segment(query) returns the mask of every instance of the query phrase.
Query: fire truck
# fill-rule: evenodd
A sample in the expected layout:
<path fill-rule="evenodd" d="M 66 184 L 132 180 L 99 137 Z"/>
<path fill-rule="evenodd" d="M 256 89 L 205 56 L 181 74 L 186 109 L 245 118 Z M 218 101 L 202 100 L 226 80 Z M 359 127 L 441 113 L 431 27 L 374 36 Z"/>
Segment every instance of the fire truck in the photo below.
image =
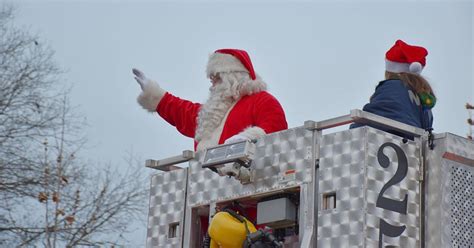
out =
<path fill-rule="evenodd" d="M 424 130 L 360 110 L 351 110 L 349 114 L 321 121 L 307 121 L 301 126 L 266 135 L 256 140 L 238 142 L 216 146 L 199 152 L 183 151 L 180 155 L 158 160 L 146 160 L 146 166 L 158 170 L 151 181 L 146 247 L 271 247 L 474 247 L 474 193 L 474 141 L 449 133 L 432 134 Z M 226 165 L 232 165 L 236 172 L 226 175 L 219 175 L 215 169 Z M 337 131 L 330 129 L 351 123 L 363 123 L 362 127 Z M 412 138 L 405 138 L 373 127 L 381 127 L 385 130 L 393 130 Z M 225 241 L 234 243 L 226 246 Z"/>

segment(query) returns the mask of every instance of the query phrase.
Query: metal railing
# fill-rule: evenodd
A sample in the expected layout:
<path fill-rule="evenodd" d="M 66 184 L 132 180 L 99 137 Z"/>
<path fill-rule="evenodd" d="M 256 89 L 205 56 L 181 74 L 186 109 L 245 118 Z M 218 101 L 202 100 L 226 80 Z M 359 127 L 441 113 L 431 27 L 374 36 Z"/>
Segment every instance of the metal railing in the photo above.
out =
<path fill-rule="evenodd" d="M 374 114 L 357 109 L 352 109 L 349 114 L 321 121 L 313 121 L 311 120 L 305 121 L 304 126 L 306 129 L 314 131 L 315 130 L 321 131 L 327 129 L 352 123 L 356 123 L 370 125 L 376 125 L 385 128 L 394 130 L 404 134 L 410 135 L 414 137 L 420 137 L 426 134 L 426 131 L 420 128 L 409 125 L 387 118 Z M 163 171 L 169 171 L 183 168 L 175 166 L 177 164 L 183 163 L 195 158 L 195 152 L 188 150 L 186 150 L 180 155 L 158 160 L 153 160 L 151 159 L 146 161 L 146 167 Z"/>
<path fill-rule="evenodd" d="M 395 130 L 396 131 L 416 137 L 424 136 L 426 130 L 400 122 L 384 117 L 357 109 L 350 110 L 350 114 L 337 117 L 321 121 L 315 121 L 309 120 L 304 122 L 304 127 L 309 130 L 322 130 L 344 125 L 352 123 L 356 123 L 370 125 L 372 124 L 381 127 Z"/>

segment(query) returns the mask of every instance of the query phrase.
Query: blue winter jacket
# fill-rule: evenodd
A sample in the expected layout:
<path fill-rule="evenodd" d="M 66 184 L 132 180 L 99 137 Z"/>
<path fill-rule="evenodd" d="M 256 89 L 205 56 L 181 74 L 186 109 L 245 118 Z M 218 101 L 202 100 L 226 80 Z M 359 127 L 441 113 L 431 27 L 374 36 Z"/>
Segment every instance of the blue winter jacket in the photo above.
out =
<path fill-rule="evenodd" d="M 423 107 L 420 102 L 420 98 L 412 91 L 408 85 L 397 79 L 381 81 L 376 88 L 374 93 L 370 99 L 370 102 L 363 107 L 363 110 L 369 112 L 388 118 L 410 125 L 425 129 L 431 128 L 433 123 L 433 116 L 430 108 Z M 389 130 L 385 128 L 374 126 L 379 129 L 402 136 L 408 137 L 393 130 Z M 355 128 L 363 125 L 364 124 L 353 123 L 349 128 Z"/>

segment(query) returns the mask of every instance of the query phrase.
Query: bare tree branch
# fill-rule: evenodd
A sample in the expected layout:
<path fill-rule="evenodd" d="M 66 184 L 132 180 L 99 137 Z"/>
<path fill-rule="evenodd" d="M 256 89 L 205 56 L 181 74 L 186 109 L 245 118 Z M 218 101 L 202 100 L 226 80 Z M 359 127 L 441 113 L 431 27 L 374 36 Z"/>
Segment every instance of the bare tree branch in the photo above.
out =
<path fill-rule="evenodd" d="M 62 72 L 53 60 L 54 51 L 36 36 L 15 27 L 12 23 L 14 19 L 13 8 L 4 5 L 0 10 L 0 247 L 29 246 L 60 247 L 119 245 L 118 239 L 123 239 L 122 234 L 128 231 L 130 222 L 144 217 L 147 206 L 147 177 L 143 175 L 137 161 L 130 155 L 126 162 L 131 169 L 125 172 L 110 169 L 110 165 L 105 169 L 100 170 L 101 166 L 85 162 L 76 156 L 86 142 L 83 135 L 84 120 L 69 103 L 69 89 L 60 78 Z"/>

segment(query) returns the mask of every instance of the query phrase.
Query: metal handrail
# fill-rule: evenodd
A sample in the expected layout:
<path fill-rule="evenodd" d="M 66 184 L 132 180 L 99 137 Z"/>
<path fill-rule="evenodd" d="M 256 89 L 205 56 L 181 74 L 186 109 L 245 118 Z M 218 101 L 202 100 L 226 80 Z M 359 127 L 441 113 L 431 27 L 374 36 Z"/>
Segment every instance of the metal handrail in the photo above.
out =
<path fill-rule="evenodd" d="M 357 109 L 350 110 L 350 114 L 328 119 L 326 120 L 316 122 L 311 120 L 305 121 L 304 127 L 309 130 L 318 130 L 318 131 L 348 124 L 352 123 L 369 124 L 367 125 L 374 124 L 385 128 L 389 128 L 415 137 L 419 137 L 425 135 L 425 130 L 391 119 Z"/>
<path fill-rule="evenodd" d="M 311 120 L 305 121 L 304 126 L 306 129 L 314 131 L 315 130 L 321 131 L 327 129 L 352 123 L 369 124 L 367 125 L 374 124 L 385 128 L 389 128 L 414 137 L 419 137 L 425 135 L 425 130 L 400 122 L 384 117 L 357 109 L 352 109 L 349 114 L 321 121 L 313 121 Z M 146 167 L 147 167 L 163 171 L 169 171 L 183 168 L 175 166 L 177 164 L 183 163 L 195 158 L 195 152 L 188 150 L 186 150 L 180 155 L 159 160 L 146 160 Z"/>
<path fill-rule="evenodd" d="M 184 150 L 181 155 L 176 156 L 163 159 L 159 160 L 151 160 L 153 159 L 146 160 L 146 167 L 163 171 L 169 171 L 181 169 L 183 168 L 175 166 L 174 165 L 189 161 L 195 157 L 195 153 L 194 152 L 189 150 Z"/>

